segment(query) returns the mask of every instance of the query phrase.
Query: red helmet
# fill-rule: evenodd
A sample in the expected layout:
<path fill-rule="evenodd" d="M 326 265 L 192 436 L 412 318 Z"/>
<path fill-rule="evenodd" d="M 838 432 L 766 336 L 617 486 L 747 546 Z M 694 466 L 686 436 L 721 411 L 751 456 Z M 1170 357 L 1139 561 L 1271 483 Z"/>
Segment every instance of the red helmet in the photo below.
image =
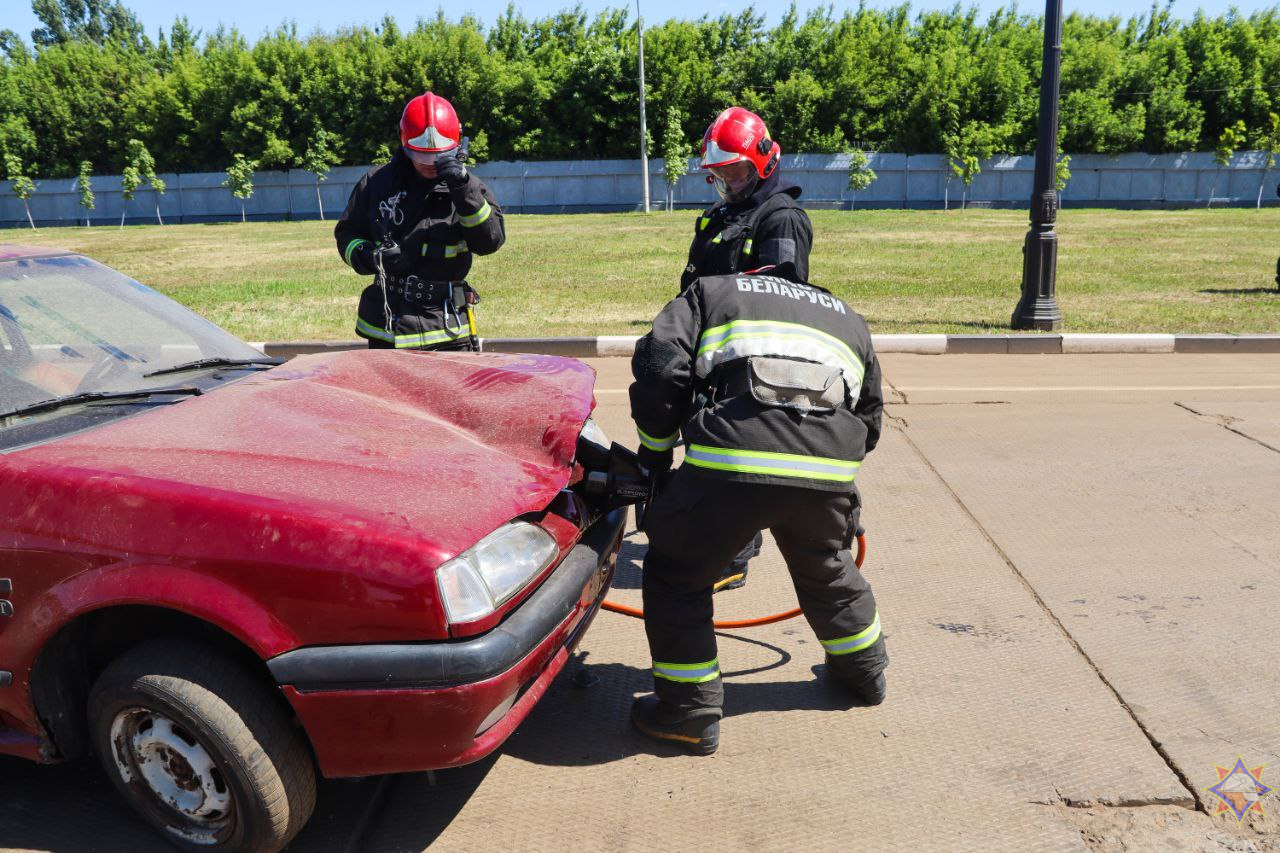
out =
<path fill-rule="evenodd" d="M 731 107 L 720 113 L 707 129 L 700 148 L 702 168 L 710 168 L 748 160 L 754 164 L 758 177 L 763 179 L 769 176 L 778 164 L 781 154 L 781 146 L 771 139 L 766 125 L 759 116 L 742 107 Z"/>
<path fill-rule="evenodd" d="M 400 138 L 403 146 L 413 151 L 426 152 L 439 152 L 457 147 L 461 139 L 461 128 L 456 112 L 448 100 L 429 91 L 409 101 L 405 107 L 400 122 Z"/>

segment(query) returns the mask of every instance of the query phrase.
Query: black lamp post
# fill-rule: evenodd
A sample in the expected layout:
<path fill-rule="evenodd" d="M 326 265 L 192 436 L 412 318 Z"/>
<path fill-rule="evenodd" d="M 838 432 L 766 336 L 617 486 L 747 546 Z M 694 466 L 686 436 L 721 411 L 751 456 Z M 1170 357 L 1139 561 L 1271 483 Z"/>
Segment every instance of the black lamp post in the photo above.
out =
<path fill-rule="evenodd" d="M 1024 241 L 1024 265 L 1020 299 L 1012 315 L 1011 328 L 1050 331 L 1061 328 L 1062 320 L 1056 297 L 1057 236 L 1054 230 L 1058 205 L 1056 173 L 1062 26 L 1062 0 L 1046 0 L 1045 24 L 1038 136 L 1035 158 L 1034 185 L 1030 208 L 1030 229 Z"/>

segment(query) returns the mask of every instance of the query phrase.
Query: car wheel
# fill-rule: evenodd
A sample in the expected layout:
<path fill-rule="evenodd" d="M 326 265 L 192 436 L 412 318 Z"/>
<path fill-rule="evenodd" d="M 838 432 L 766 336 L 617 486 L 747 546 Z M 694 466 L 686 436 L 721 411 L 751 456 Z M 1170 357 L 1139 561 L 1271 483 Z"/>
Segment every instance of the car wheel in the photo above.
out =
<path fill-rule="evenodd" d="M 89 718 L 94 746 L 107 773 L 132 806 L 173 843 L 186 850 L 275 851 L 285 846 L 309 819 L 315 804 L 315 767 L 306 742 L 277 698 L 238 663 L 201 644 L 170 640 L 148 642 L 114 660 L 93 685 L 89 701 Z"/>

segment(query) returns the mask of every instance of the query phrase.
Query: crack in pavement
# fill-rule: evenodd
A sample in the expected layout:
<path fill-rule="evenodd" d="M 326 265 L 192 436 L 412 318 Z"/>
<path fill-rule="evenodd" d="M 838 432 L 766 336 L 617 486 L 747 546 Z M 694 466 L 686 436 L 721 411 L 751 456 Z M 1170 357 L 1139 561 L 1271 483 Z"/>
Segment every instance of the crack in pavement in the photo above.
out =
<path fill-rule="evenodd" d="M 1276 453 L 1280 453 L 1280 449 L 1247 433 L 1235 428 L 1231 425 L 1242 420 L 1231 416 L 1215 415 L 1198 411 L 1186 404 L 1175 401 L 1174 405 L 1194 415 L 1198 418 L 1215 424 L 1226 430 L 1261 446 L 1266 449 Z"/>
<path fill-rule="evenodd" d="M 1147 740 L 1152 749 L 1158 754 L 1189 795 L 1184 798 L 1162 801 L 1159 805 L 1172 805 L 1208 813 L 1208 804 L 1201 800 L 1191 780 L 1177 765 L 1173 758 L 1125 700 L 1120 693 L 1036 590 L 992 535 L 911 437 L 907 429 L 902 429 L 901 433 L 907 444 L 948 493 L 956 504 L 1004 562 L 1045 615 L 1086 663 Z"/>

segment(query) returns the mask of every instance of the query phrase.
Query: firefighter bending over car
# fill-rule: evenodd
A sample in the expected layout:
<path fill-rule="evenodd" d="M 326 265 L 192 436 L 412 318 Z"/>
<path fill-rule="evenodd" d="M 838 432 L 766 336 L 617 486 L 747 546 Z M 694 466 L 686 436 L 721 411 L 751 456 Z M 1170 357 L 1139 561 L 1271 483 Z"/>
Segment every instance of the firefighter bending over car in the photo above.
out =
<path fill-rule="evenodd" d="M 722 111 L 706 129 L 701 145 L 701 166 L 709 171 L 708 181 L 713 184 L 721 200 L 701 213 L 695 224 L 695 232 L 681 279 L 681 291 L 700 277 L 729 274 L 768 266 L 791 265 L 801 282 L 808 279 L 808 267 L 813 235 L 808 215 L 794 203 L 801 193 L 801 188 L 783 179 L 779 165 L 782 150 L 758 115 L 741 107 L 732 107 Z M 759 554 L 762 539 L 758 536 L 727 564 L 715 586 L 716 593 L 745 585 L 749 559 Z"/>
<path fill-rule="evenodd" d="M 407 102 L 400 121 L 401 147 L 388 163 L 372 170 L 359 180 L 335 229 L 338 252 L 357 273 L 376 277 L 360 296 L 356 331 L 373 348 L 473 350 L 479 347 L 472 308 L 478 297 L 465 280 L 474 256 L 495 253 L 505 240 L 503 216 L 495 195 L 465 166 L 466 153 L 457 113 L 447 100 L 429 91 Z"/>
<path fill-rule="evenodd" d="M 828 675 L 868 706 L 884 701 L 887 655 L 875 599 L 849 550 L 858 529 L 860 502 L 854 476 L 881 434 L 881 373 L 864 319 L 827 290 L 803 281 L 790 262 L 761 273 L 696 278 L 664 308 L 634 353 L 630 405 L 641 439 L 640 462 L 654 473 L 670 469 L 673 448 L 684 434 L 685 463 L 669 476 L 648 510 L 644 526 L 650 543 L 643 564 L 643 604 L 656 693 L 635 700 L 631 721 L 645 735 L 674 742 L 691 752 L 708 755 L 718 747 L 723 690 L 713 623 L 713 589 L 723 568 L 763 529 L 770 529 L 787 564 L 804 614 L 825 651 Z"/>

